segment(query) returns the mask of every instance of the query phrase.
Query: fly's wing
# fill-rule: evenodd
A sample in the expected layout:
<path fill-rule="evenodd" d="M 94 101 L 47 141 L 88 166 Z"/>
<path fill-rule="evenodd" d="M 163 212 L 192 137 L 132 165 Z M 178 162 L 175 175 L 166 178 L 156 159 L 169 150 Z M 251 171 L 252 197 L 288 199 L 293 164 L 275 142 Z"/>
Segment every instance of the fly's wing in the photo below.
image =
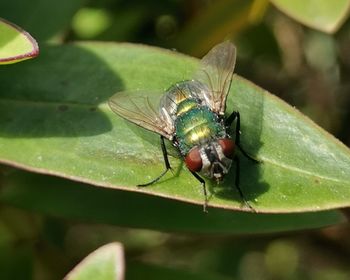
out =
<path fill-rule="evenodd" d="M 200 68 L 195 75 L 195 79 L 203 83 L 209 88 L 209 92 L 204 94 L 204 98 L 213 111 L 223 116 L 225 112 L 227 94 L 229 91 L 236 60 L 236 48 L 230 41 L 226 41 L 212 48 L 208 54 L 203 57 L 200 64 Z"/>
<path fill-rule="evenodd" d="M 140 91 L 126 91 L 117 93 L 109 99 L 108 103 L 112 111 L 122 117 L 144 128 L 157 133 L 171 140 L 174 130 L 174 125 L 166 110 L 158 107 L 159 99 L 155 93 L 151 93 Z"/>

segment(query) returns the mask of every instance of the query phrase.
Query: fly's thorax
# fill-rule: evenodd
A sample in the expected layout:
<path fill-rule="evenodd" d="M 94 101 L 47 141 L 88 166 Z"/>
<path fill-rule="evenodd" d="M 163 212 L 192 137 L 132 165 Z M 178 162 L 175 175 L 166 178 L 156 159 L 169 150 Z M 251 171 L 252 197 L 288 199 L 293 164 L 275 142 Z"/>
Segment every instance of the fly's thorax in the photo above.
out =
<path fill-rule="evenodd" d="M 197 106 L 191 108 L 184 113 L 180 114 L 176 119 L 174 124 L 176 137 L 178 141 L 178 146 L 182 154 L 185 155 L 195 146 L 200 146 L 210 142 L 214 140 L 227 137 L 226 129 L 224 124 L 222 120 L 213 112 L 209 108 L 205 106 Z"/>
<path fill-rule="evenodd" d="M 228 138 L 216 140 L 204 145 L 198 146 L 193 147 L 185 157 L 185 162 L 190 171 L 195 172 L 200 172 L 205 176 L 214 179 L 218 182 L 222 180 L 224 176 L 228 173 L 232 163 L 232 159 L 234 155 L 234 151 L 235 145 L 233 140 Z"/>
<path fill-rule="evenodd" d="M 183 109 L 188 110 L 187 106 L 192 105 L 205 105 L 206 101 L 201 97 L 208 95 L 204 93 L 209 91 L 208 87 L 202 83 L 198 81 L 190 80 L 186 80 L 188 81 L 183 81 L 175 84 L 168 89 L 160 102 L 160 110 L 166 110 L 170 117 L 174 120 L 176 119 L 179 113 L 184 112 Z"/>

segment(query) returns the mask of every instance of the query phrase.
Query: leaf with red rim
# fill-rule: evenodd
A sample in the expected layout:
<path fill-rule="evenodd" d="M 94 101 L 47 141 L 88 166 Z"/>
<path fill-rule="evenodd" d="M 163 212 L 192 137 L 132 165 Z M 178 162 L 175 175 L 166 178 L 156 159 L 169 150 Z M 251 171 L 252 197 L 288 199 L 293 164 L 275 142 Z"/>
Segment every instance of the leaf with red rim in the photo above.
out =
<path fill-rule="evenodd" d="M 43 49 L 40 58 L 24 64 L 0 70 L 0 128 L 0 162 L 36 172 L 55 175 L 101 187 L 145 193 L 196 204 L 203 205 L 203 196 L 201 185 L 184 166 L 179 158 L 169 157 L 174 173 L 170 172 L 156 184 L 140 189 L 135 185 L 144 183 L 159 175 L 165 169 L 158 135 L 130 123 L 114 114 L 105 102 L 117 91 L 138 89 L 161 91 L 179 81 L 191 78 L 198 65 L 198 60 L 178 53 L 140 45 L 104 43 L 82 43 L 63 46 L 51 46 Z M 281 100 L 243 78 L 235 75 L 227 102 L 227 113 L 237 110 L 241 113 L 241 145 L 253 156 L 262 160 L 262 164 L 251 163 L 241 155 L 241 188 L 252 206 L 260 213 L 285 213 L 327 210 L 350 206 L 350 156 L 349 149 L 302 114 Z M 207 180 L 208 187 L 212 194 L 209 199 L 209 207 L 250 211 L 243 207 L 238 193 L 233 184 L 235 175 L 234 166 L 221 186 Z"/>
<path fill-rule="evenodd" d="M 21 28 L 14 24 L 4 19 L 0 18 L 0 64 L 9 64 L 18 62 L 38 56 L 39 52 L 39 48 L 36 41 L 29 33 L 25 31 Z"/>

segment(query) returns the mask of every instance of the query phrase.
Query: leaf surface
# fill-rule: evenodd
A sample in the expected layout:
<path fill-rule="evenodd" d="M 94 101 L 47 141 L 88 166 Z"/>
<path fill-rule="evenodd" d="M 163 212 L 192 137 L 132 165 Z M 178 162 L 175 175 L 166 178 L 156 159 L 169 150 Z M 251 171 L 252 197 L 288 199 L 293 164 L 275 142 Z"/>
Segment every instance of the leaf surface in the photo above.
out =
<path fill-rule="evenodd" d="M 159 136 L 122 119 L 113 113 L 107 105 L 108 98 L 118 91 L 140 89 L 162 91 L 178 81 L 189 79 L 198 65 L 198 60 L 174 52 L 139 45 L 104 43 L 82 43 L 70 45 L 45 47 L 39 58 L 19 67 L 13 65 L 0 73 L 0 128 L 0 162 L 32 171 L 59 176 L 97 186 L 145 193 L 202 205 L 203 196 L 200 184 L 187 170 L 179 158 L 170 156 L 170 161 L 174 170 L 158 183 L 143 189 L 135 187 L 158 176 L 164 169 L 163 158 L 159 144 Z M 246 197 L 258 212 L 272 213 L 314 211 L 350 206 L 350 157 L 348 148 L 289 105 L 248 81 L 236 75 L 233 80 L 228 100 L 228 112 L 239 109 L 241 116 L 241 144 L 249 154 L 263 161 L 262 165 L 252 163 L 241 156 L 241 187 Z M 235 166 L 221 186 L 207 180 L 210 193 L 209 205 L 222 208 L 245 210 L 234 186 Z"/>

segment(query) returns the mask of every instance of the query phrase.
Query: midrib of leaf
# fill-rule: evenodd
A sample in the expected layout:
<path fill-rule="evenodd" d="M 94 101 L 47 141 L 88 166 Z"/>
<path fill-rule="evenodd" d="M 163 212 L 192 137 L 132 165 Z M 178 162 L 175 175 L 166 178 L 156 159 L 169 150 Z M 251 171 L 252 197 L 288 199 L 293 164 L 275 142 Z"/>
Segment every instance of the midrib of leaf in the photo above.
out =
<path fill-rule="evenodd" d="M 39 106 L 55 106 L 66 105 L 70 107 L 83 108 L 90 108 L 91 106 L 95 106 L 103 112 L 108 113 L 109 108 L 106 102 L 101 103 L 97 106 L 93 104 L 80 103 L 63 101 L 62 102 L 56 101 L 27 100 L 15 99 L 1 98 L 0 102 L 9 103 L 7 102 L 13 103 L 22 104 L 30 106 L 34 105 Z M 305 170 L 292 165 L 284 164 L 282 162 L 278 162 L 270 158 L 264 156 L 260 156 L 260 158 L 263 162 L 263 164 L 269 163 L 270 164 L 289 171 L 295 172 L 300 174 L 304 174 L 311 177 L 315 177 L 324 180 L 332 181 L 338 183 L 348 184 L 349 182 L 345 180 L 341 180 L 337 178 L 325 176 L 314 172 Z M 31 171 L 36 170 L 41 173 L 49 174 L 53 174 L 67 177 L 67 174 L 59 172 L 51 172 L 48 170 L 43 169 L 34 167 L 35 168 L 29 168 Z M 111 184 L 104 183 L 94 182 L 88 179 L 86 182 L 92 183 L 96 185 L 111 187 Z M 80 177 L 72 176 L 68 176 L 71 178 L 76 180 Z M 117 186 L 120 187 L 124 189 L 125 188 L 121 186 Z"/>
<path fill-rule="evenodd" d="M 268 158 L 261 156 L 263 157 L 259 157 L 263 162 L 264 165 L 267 162 L 272 165 L 274 165 L 281 168 L 281 169 L 285 169 L 291 171 L 298 172 L 296 173 L 304 174 L 310 176 L 316 177 L 322 179 L 339 183 L 342 183 L 349 184 L 349 182 L 344 180 L 340 180 L 336 178 L 324 176 L 319 174 L 320 173 L 313 173 L 313 172 L 298 168 L 295 166 L 284 164 L 280 162 L 275 161 L 270 158 Z"/>

